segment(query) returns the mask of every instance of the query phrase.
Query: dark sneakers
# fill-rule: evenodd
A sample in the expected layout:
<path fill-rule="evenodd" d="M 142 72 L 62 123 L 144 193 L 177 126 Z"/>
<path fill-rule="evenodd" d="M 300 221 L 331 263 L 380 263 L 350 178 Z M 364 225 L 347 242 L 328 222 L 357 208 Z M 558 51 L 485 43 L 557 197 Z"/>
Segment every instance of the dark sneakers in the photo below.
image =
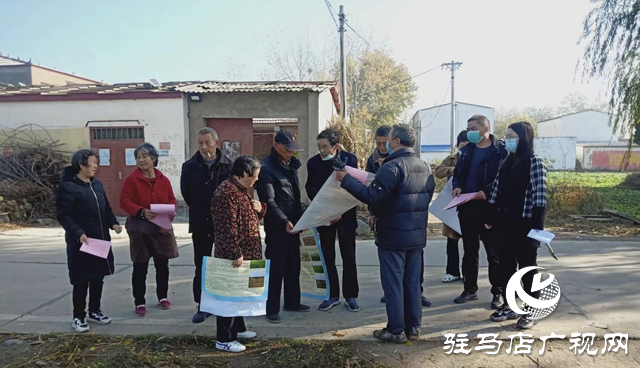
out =
<path fill-rule="evenodd" d="M 348 310 L 352 312 L 358 312 L 360 311 L 360 307 L 357 301 L 357 299 L 353 298 L 346 298 L 345 301 L 346 305 Z"/>
<path fill-rule="evenodd" d="M 432 305 L 432 304 L 428 298 L 424 296 L 422 296 L 421 299 L 421 303 L 423 307 L 428 307 Z"/>
<path fill-rule="evenodd" d="M 401 343 L 405 343 L 407 342 L 407 338 L 404 331 L 397 335 L 391 333 L 385 328 L 386 329 L 378 330 L 374 331 L 373 334 L 374 337 L 383 341 L 390 342 Z"/>
<path fill-rule="evenodd" d="M 494 295 L 493 299 L 491 303 L 491 308 L 494 309 L 498 309 L 505 305 L 505 301 L 504 297 L 500 294 L 498 295 Z"/>
<path fill-rule="evenodd" d="M 516 325 L 516 328 L 522 330 L 530 329 L 535 325 L 535 321 L 531 319 L 528 315 L 523 315 L 518 321 Z"/>
<path fill-rule="evenodd" d="M 503 321 L 516 319 L 518 318 L 518 314 L 513 311 L 507 304 L 505 304 L 490 316 L 491 321 L 498 322 L 503 322 Z"/>
<path fill-rule="evenodd" d="M 196 324 L 203 323 L 207 318 L 211 316 L 211 314 L 206 312 L 201 311 L 197 311 L 197 313 L 193 316 L 192 321 L 192 322 Z"/>
<path fill-rule="evenodd" d="M 300 304 L 297 309 L 292 309 L 285 307 L 283 307 L 284 312 L 285 311 L 292 312 L 310 312 L 311 308 L 308 306 L 301 304 Z"/>
<path fill-rule="evenodd" d="M 89 313 L 87 318 L 88 320 L 96 323 L 102 325 L 106 325 L 111 323 L 111 319 L 107 316 L 100 310 L 96 311 L 98 312 L 91 312 Z"/>
<path fill-rule="evenodd" d="M 419 327 L 414 327 L 410 330 L 405 332 L 406 336 L 408 339 L 413 341 L 418 340 L 421 333 L 421 328 Z"/>
<path fill-rule="evenodd" d="M 268 322 L 276 324 L 281 322 L 282 321 L 280 315 L 276 313 L 277 314 L 268 314 L 266 317 Z"/>
<path fill-rule="evenodd" d="M 386 297 L 383 296 L 380 300 L 381 303 L 386 304 Z"/>
<path fill-rule="evenodd" d="M 478 298 L 477 293 L 473 292 L 470 292 L 466 290 L 462 292 L 462 294 L 454 299 L 454 303 L 459 304 L 463 304 L 472 301 L 478 300 Z"/>

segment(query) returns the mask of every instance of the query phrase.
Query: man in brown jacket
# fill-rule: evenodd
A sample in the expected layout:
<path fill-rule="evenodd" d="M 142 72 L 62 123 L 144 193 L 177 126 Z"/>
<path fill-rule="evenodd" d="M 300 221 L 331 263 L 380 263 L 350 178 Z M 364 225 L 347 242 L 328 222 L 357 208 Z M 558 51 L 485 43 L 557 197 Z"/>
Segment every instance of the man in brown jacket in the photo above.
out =
<path fill-rule="evenodd" d="M 444 283 L 450 283 L 461 279 L 459 255 L 459 241 L 461 235 L 443 223 L 442 226 L 442 234 L 447 237 L 447 249 L 446 247 L 447 259 L 446 274 L 441 281 Z M 450 179 L 454 172 L 455 167 L 459 157 L 459 152 L 457 152 L 444 159 L 442 163 L 435 169 L 435 176 L 439 179 Z M 469 143 L 466 129 L 457 136 L 457 148 L 459 150 L 467 144 Z"/>

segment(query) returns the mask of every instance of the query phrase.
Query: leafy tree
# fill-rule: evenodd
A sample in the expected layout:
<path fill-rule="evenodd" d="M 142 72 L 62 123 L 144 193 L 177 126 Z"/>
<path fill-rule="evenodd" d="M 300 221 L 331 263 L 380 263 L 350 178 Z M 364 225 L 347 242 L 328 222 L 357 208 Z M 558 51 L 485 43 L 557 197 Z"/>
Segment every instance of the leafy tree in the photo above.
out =
<path fill-rule="evenodd" d="M 609 102 L 612 112 L 612 123 L 614 130 L 632 134 L 631 144 L 635 128 L 640 122 L 640 52 L 640 0 L 592 0 L 595 6 L 585 19 L 581 41 L 586 43 L 583 65 L 585 75 L 592 77 L 603 76 L 609 77 L 610 81 L 609 85 L 611 96 Z"/>

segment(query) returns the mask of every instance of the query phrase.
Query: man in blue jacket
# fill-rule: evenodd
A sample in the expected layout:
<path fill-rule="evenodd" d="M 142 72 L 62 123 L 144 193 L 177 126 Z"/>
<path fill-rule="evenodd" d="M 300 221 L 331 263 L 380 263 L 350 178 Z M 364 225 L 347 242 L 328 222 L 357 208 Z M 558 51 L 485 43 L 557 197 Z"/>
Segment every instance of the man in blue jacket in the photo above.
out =
<path fill-rule="evenodd" d="M 491 228 L 488 224 L 493 222 L 486 217 L 491 215 L 491 210 L 487 201 L 471 201 L 458 207 L 458 215 L 462 232 L 464 252 L 462 270 L 464 281 L 464 292 L 453 300 L 456 304 L 460 304 L 479 299 L 477 293 L 478 287 L 477 283 L 479 266 L 479 247 L 481 238 L 487 254 L 489 278 L 492 288 L 493 299 L 490 306 L 494 309 L 498 309 L 505 303 L 500 285 L 500 273 L 498 251 L 495 247 Z M 454 170 L 452 181 L 454 197 L 464 193 L 475 193 L 491 186 L 496 177 L 501 163 L 507 156 L 507 152 L 503 142 L 497 140 L 490 133 L 490 123 L 487 117 L 480 115 L 474 115 L 468 121 L 468 129 L 467 136 L 470 143 L 460 150 L 460 157 Z"/>
<path fill-rule="evenodd" d="M 192 234 L 194 250 L 195 274 L 193 284 L 193 292 L 194 300 L 198 307 L 197 313 L 193 316 L 192 323 L 203 323 L 211 314 L 199 310 L 199 306 L 201 295 L 201 286 L 202 264 L 204 256 L 211 256 L 215 237 L 215 230 L 213 226 L 211 211 L 211 200 L 215 191 L 221 182 L 227 179 L 231 172 L 232 162 L 217 148 L 218 136 L 214 129 L 206 127 L 199 130 L 197 136 L 198 150 L 191 159 L 185 162 L 182 167 L 181 180 L 181 192 L 184 199 L 189 208 L 189 230 Z"/>
<path fill-rule="evenodd" d="M 374 331 L 374 337 L 386 341 L 404 343 L 407 339 L 416 340 L 420 335 L 422 315 L 420 284 L 420 270 L 427 238 L 428 208 L 436 185 L 429 166 L 417 156 L 412 148 L 415 142 L 415 131 L 407 124 L 399 124 L 392 127 L 385 147 L 390 154 L 379 169 L 373 182 L 368 186 L 363 185 L 344 170 L 337 172 L 337 179 L 343 182 L 341 186 L 359 200 L 371 206 L 375 219 L 374 227 L 376 235 L 382 285 L 386 299 L 386 308 L 388 320 L 387 327 L 381 330 Z"/>

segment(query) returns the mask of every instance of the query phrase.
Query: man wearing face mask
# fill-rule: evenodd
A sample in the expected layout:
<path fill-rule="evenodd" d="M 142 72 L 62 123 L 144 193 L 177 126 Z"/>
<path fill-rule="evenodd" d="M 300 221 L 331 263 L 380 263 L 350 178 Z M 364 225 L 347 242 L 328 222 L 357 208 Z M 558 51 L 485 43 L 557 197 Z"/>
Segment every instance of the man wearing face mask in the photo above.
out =
<path fill-rule="evenodd" d="M 191 159 L 185 162 L 182 167 L 181 182 L 181 192 L 184 199 L 189 208 L 189 230 L 192 234 L 192 238 L 194 249 L 195 274 L 193 284 L 193 292 L 194 300 L 198 307 L 198 311 L 192 318 L 192 323 L 203 323 L 211 314 L 199 310 L 201 294 L 201 281 L 203 257 L 212 255 L 213 246 L 215 239 L 215 231 L 212 220 L 211 201 L 214 193 L 220 184 L 228 178 L 231 172 L 232 164 L 231 160 L 217 147 L 218 135 L 214 129 L 206 127 L 198 131 L 197 136 L 198 150 Z"/>
<path fill-rule="evenodd" d="M 489 278 L 492 285 L 491 292 L 493 296 L 491 307 L 496 310 L 505 303 L 500 285 L 500 274 L 498 251 L 495 246 L 490 224 L 492 211 L 487 202 L 475 200 L 464 204 L 458 207 L 458 213 L 462 233 L 464 254 L 463 258 L 462 271 L 464 279 L 464 290 L 461 295 L 454 299 L 454 303 L 460 304 L 479 299 L 477 293 L 478 287 L 477 283 L 479 268 L 479 256 L 480 238 L 483 243 L 487 254 Z M 464 193 L 473 193 L 482 191 L 491 186 L 497 175 L 500 164 L 508 156 L 503 141 L 497 141 L 490 132 L 490 123 L 487 117 L 480 115 L 474 115 L 468 121 L 468 131 L 467 136 L 470 143 L 461 149 L 459 159 L 454 170 L 452 182 L 454 197 Z"/>
<path fill-rule="evenodd" d="M 357 276 L 356 260 L 355 256 L 357 220 L 355 207 L 345 213 L 335 222 L 329 226 L 319 227 L 318 231 L 330 284 L 330 298 L 322 302 L 318 308 L 322 311 L 326 311 L 340 304 L 340 286 L 335 261 L 336 256 L 335 245 L 336 234 L 337 234 L 343 265 L 343 294 L 348 311 L 357 312 L 361 309 L 357 302 L 359 290 Z M 337 160 L 351 167 L 357 168 L 357 157 L 353 154 L 340 149 L 340 134 L 330 128 L 321 132 L 317 137 L 317 145 L 319 153 L 308 160 L 307 165 L 308 178 L 305 188 L 309 197 L 312 201 L 333 172 L 333 162 Z"/>

